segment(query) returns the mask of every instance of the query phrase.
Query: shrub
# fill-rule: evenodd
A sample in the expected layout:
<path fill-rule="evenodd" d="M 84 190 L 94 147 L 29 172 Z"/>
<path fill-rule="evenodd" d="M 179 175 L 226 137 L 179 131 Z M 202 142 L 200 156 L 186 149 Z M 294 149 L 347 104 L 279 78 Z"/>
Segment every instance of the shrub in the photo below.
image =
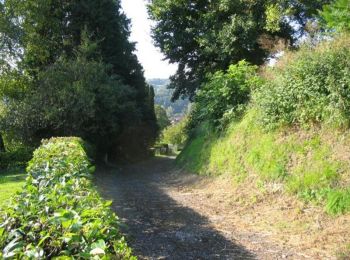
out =
<path fill-rule="evenodd" d="M 350 0 L 337 0 L 332 3 L 332 4 L 324 6 L 323 11 L 320 12 L 321 16 L 323 19 L 328 28 L 333 29 L 337 29 L 335 30 L 341 31 L 345 30 L 350 31 Z"/>
<path fill-rule="evenodd" d="M 44 142 L 34 153 L 34 156 L 27 169 L 28 177 L 22 193 L 18 194 L 4 211 L 1 217 L 0 234 L 0 258 L 31 259 L 46 259 L 56 257 L 63 259 L 73 258 L 84 259 L 107 259 L 113 256 L 117 259 L 132 259 L 131 253 L 118 229 L 118 218 L 109 210 L 110 203 L 102 200 L 90 180 L 93 169 L 83 148 L 84 144 L 80 138 L 56 138 Z"/>
<path fill-rule="evenodd" d="M 187 133 L 187 129 L 188 117 L 185 117 L 179 122 L 166 128 L 162 133 L 162 142 L 164 143 L 182 146 L 186 143 L 188 137 Z"/>
<path fill-rule="evenodd" d="M 350 121 L 350 36 L 342 36 L 331 41 L 327 41 L 314 48 L 306 46 L 296 53 L 287 55 L 276 68 L 271 69 L 269 82 L 255 92 L 254 97 L 255 101 L 263 112 L 262 121 L 269 126 L 297 124 L 300 125 L 307 125 L 315 123 L 329 123 L 338 126 L 348 126 Z"/>
<path fill-rule="evenodd" d="M 230 66 L 226 72 L 220 71 L 208 76 L 208 81 L 203 85 L 201 90 L 198 93 L 195 100 L 195 105 L 191 117 L 192 124 L 195 126 L 204 121 L 209 121 L 214 123 L 214 125 L 223 127 L 233 118 L 240 114 L 250 99 L 251 89 L 260 84 L 260 78 L 256 75 L 257 67 L 251 65 L 245 61 L 240 61 L 238 64 Z"/>
<path fill-rule="evenodd" d="M 25 167 L 29 160 L 31 159 L 32 155 L 32 149 L 23 147 L 22 147 L 13 151 L 1 152 L 0 153 L 0 169 L 5 169 L 15 167 Z"/>

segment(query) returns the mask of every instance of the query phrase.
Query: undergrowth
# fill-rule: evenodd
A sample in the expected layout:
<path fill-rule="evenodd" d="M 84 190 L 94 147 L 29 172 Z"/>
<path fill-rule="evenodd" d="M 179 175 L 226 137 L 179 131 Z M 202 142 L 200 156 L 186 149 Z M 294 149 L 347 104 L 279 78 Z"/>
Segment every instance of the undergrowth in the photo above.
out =
<path fill-rule="evenodd" d="M 344 161 L 336 157 L 337 153 L 336 148 L 330 144 L 335 141 L 336 137 L 328 143 L 325 139 L 330 138 L 327 129 L 303 129 L 281 128 L 273 131 L 264 129 L 258 122 L 260 114 L 256 109 L 251 108 L 242 120 L 231 124 L 227 131 L 219 135 L 215 133 L 207 124 L 203 124 L 189 142 L 177 160 L 178 163 L 186 166 L 188 170 L 202 174 L 220 174 L 229 173 L 238 181 L 244 181 L 248 175 L 256 176 L 257 183 L 278 182 L 282 184 L 284 192 L 297 196 L 305 201 L 324 206 L 325 210 L 331 214 L 338 214 L 350 211 L 350 189 L 343 185 L 342 174 L 350 171 L 350 166 Z M 344 138 L 350 137 L 349 133 L 339 133 Z"/>

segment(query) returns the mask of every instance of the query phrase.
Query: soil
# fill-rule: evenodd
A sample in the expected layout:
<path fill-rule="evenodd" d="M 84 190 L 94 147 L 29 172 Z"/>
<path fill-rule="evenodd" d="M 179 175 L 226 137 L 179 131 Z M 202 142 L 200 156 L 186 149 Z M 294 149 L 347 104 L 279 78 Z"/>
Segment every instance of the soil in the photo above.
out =
<path fill-rule="evenodd" d="M 173 158 L 158 158 L 144 162 L 120 168 L 98 169 L 95 180 L 102 195 L 107 199 L 113 200 L 113 209 L 119 217 L 122 224 L 122 228 L 135 255 L 140 259 L 330 259 L 334 258 L 330 253 L 330 248 L 312 248 L 313 244 L 308 240 L 300 241 L 304 230 L 297 229 L 294 222 L 289 220 L 287 206 L 284 212 L 280 205 L 294 205 L 290 207 L 295 211 L 294 202 L 271 200 L 269 207 L 257 208 L 260 202 L 259 196 L 253 197 L 247 195 L 248 200 L 243 200 L 239 198 L 228 179 L 223 178 L 203 177 L 193 174 L 189 174 L 175 167 Z M 286 214 L 277 219 L 273 217 L 275 209 Z M 291 230 L 296 230 L 295 233 L 287 233 Z M 285 219 L 283 223 L 279 223 L 281 219 Z"/>

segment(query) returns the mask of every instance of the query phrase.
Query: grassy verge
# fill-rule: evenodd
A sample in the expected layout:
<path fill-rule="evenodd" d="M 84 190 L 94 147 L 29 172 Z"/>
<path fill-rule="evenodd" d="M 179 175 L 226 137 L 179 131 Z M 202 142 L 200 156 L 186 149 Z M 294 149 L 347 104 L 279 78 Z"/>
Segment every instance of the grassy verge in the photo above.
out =
<path fill-rule="evenodd" d="M 271 183 L 280 184 L 282 192 L 295 195 L 307 202 L 313 203 L 322 207 L 330 214 L 342 214 L 350 211 L 350 191 L 349 187 L 350 179 L 350 160 L 349 156 L 350 146 L 350 133 L 313 127 L 306 129 L 281 128 L 275 131 L 265 131 L 258 123 L 259 113 L 252 108 L 240 122 L 232 123 L 227 132 L 219 136 L 215 134 L 205 124 L 201 127 L 178 158 L 178 163 L 186 166 L 188 170 L 202 174 L 215 175 L 227 173 L 231 174 L 237 182 L 243 182 L 248 177 L 255 180 L 257 188 L 264 189 L 271 187 Z"/>
<path fill-rule="evenodd" d="M 11 169 L 13 170 L 0 171 L 0 208 L 7 204 L 9 200 L 13 195 L 22 190 L 22 188 L 25 182 L 26 175 L 24 174 L 24 170 L 20 169 Z"/>

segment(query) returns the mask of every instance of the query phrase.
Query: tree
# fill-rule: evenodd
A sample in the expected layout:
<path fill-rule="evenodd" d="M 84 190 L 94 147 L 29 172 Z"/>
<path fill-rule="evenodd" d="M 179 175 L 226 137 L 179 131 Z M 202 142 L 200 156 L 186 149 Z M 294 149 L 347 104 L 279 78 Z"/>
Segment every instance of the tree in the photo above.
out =
<path fill-rule="evenodd" d="M 189 122 L 189 126 L 195 126 L 204 121 L 208 121 L 217 127 L 223 129 L 230 120 L 238 117 L 243 112 L 246 105 L 250 100 L 250 95 L 252 90 L 260 86 L 261 80 L 257 73 L 257 66 L 253 66 L 245 61 L 241 61 L 234 65 L 230 66 L 226 72 L 218 71 L 211 75 L 207 83 L 203 85 L 196 95 L 194 108 L 191 113 L 191 117 Z"/>
<path fill-rule="evenodd" d="M 197 89 L 205 79 L 207 73 L 219 70 L 226 70 L 230 65 L 242 60 L 246 60 L 252 64 L 259 65 L 265 61 L 278 41 L 282 41 L 287 45 L 294 45 L 297 36 L 302 33 L 307 22 L 328 0 L 307 1 L 303 0 L 290 0 L 268 1 L 259 0 L 247 1 L 233 0 L 229 1 L 215 0 L 193 0 L 189 1 L 179 0 L 152 0 L 148 7 L 151 18 L 156 22 L 152 32 L 156 44 L 162 51 L 171 63 L 178 63 L 178 69 L 176 74 L 172 76 L 170 87 L 174 89 L 173 99 L 177 99 L 180 95 L 193 97 Z"/>
<path fill-rule="evenodd" d="M 157 122 L 160 130 L 161 131 L 165 128 L 171 124 L 171 123 L 167 115 L 166 111 L 163 107 L 159 105 L 155 105 L 155 113 L 157 118 Z"/>
<path fill-rule="evenodd" d="M 16 66 L 5 66 L 0 72 L 0 95 L 6 114 L 2 117 L 1 131 L 15 131 L 18 137 L 35 144 L 39 139 L 60 135 L 74 135 L 82 137 L 97 145 L 100 153 L 107 153 L 115 158 L 120 156 L 121 146 L 129 146 L 122 141 L 124 133 L 139 132 L 132 138 L 138 145 L 133 146 L 134 149 L 145 150 L 155 139 L 157 132 L 154 103 L 143 75 L 143 70 L 134 53 L 135 47 L 128 39 L 130 33 L 129 26 L 130 22 L 122 12 L 119 0 L 83 1 L 59 1 L 55 0 L 45 1 L 39 4 L 36 0 L 8 0 L 0 2 L 0 10 L 4 17 L 10 17 L 3 27 L 0 19 L 0 39 L 8 39 L 19 44 L 20 57 L 10 56 L 16 62 Z M 13 35 L 8 25 L 14 26 L 21 33 Z"/>
<path fill-rule="evenodd" d="M 7 104 L 4 124 L 6 129 L 18 133 L 21 139 L 37 143 L 43 138 L 48 138 L 52 136 L 67 136 L 76 135 L 94 143 L 102 150 L 119 131 L 125 121 L 137 118 L 136 105 L 133 101 L 134 92 L 117 78 L 108 76 L 108 67 L 99 61 L 74 60 L 59 60 L 44 71 L 38 73 L 35 89 L 25 95 L 21 102 L 11 101 Z"/>

